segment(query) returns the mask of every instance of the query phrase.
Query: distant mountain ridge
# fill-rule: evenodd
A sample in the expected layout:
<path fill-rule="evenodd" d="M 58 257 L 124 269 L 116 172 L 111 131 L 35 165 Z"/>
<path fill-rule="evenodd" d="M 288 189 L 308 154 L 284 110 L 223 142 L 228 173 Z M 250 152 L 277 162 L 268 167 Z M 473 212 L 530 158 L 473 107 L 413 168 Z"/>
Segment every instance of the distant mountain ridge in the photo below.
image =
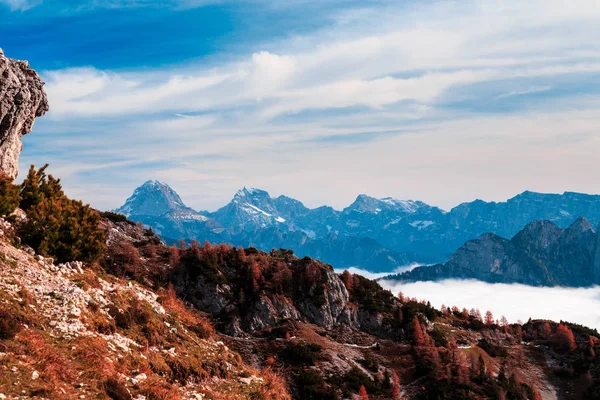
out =
<path fill-rule="evenodd" d="M 378 199 L 362 194 L 349 206 L 340 211 L 327 206 L 310 209 L 297 200 L 284 196 L 273 198 L 264 190 L 246 187 L 238 191 L 227 205 L 214 212 L 198 212 L 186 206 L 176 192 L 164 183 L 149 181 L 138 188 L 122 207 L 116 210 L 132 219 L 149 225 L 166 240 L 173 242 L 180 239 L 230 243 L 235 245 L 252 246 L 266 250 L 273 248 L 289 248 L 300 254 L 318 258 L 339 268 L 354 266 L 376 272 L 389 271 L 414 262 L 430 264 L 447 261 L 454 252 L 467 241 L 489 232 L 504 237 L 512 237 L 533 220 L 549 220 L 559 227 L 568 227 L 578 216 L 583 216 L 596 225 L 600 220 L 600 196 L 568 192 L 561 194 L 545 194 L 526 191 L 504 202 L 487 202 L 480 200 L 460 204 L 449 211 L 418 201 L 387 198 Z"/>
<path fill-rule="evenodd" d="M 509 240 L 493 234 L 484 234 L 480 238 L 469 241 L 455 252 L 447 263 L 438 265 L 417 268 L 406 273 L 383 278 L 404 281 L 420 281 L 450 279 L 474 279 L 494 283 L 519 283 L 538 286 L 556 286 L 582 287 L 600 284 L 600 225 L 596 231 L 586 218 L 580 217 L 567 228 L 560 228 L 550 221 L 533 221 Z"/>

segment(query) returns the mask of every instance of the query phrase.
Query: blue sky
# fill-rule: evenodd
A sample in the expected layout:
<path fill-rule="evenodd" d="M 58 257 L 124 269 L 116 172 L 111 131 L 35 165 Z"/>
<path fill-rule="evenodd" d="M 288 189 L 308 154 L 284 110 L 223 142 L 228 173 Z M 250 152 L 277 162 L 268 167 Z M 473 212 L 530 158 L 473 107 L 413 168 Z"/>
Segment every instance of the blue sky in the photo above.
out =
<path fill-rule="evenodd" d="M 471 199 L 503 200 L 525 190 L 598 192 L 597 155 L 600 150 L 600 42 L 600 6 L 593 0 L 557 1 L 410 1 L 224 0 L 106 1 L 0 0 L 0 46 L 8 57 L 28 59 L 45 79 L 51 110 L 24 139 L 21 169 L 49 162 L 69 194 L 102 209 L 115 208 L 143 181 L 154 178 L 170 184 L 191 207 L 211 210 L 227 202 L 241 186 L 253 186 L 300 199 L 310 206 L 328 205 L 343 208 L 360 193 L 424 201 L 447 208 Z"/>

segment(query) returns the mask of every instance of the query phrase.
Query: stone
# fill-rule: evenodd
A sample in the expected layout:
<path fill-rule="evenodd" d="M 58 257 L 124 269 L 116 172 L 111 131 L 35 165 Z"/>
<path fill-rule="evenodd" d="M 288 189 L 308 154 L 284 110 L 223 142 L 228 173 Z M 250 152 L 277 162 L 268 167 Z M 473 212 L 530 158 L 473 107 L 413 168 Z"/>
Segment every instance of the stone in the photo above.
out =
<path fill-rule="evenodd" d="M 30 132 L 36 118 L 44 115 L 49 109 L 48 100 L 43 88 L 44 84 L 37 73 L 31 69 L 26 61 L 13 60 L 4 56 L 3 52 L 0 52 L 0 171 L 14 179 L 18 174 L 18 164 L 20 153 L 22 149 L 22 136 Z"/>
<path fill-rule="evenodd" d="M 39 372 L 34 370 L 32 373 L 31 378 L 32 380 L 36 380 L 38 379 L 40 375 Z"/>

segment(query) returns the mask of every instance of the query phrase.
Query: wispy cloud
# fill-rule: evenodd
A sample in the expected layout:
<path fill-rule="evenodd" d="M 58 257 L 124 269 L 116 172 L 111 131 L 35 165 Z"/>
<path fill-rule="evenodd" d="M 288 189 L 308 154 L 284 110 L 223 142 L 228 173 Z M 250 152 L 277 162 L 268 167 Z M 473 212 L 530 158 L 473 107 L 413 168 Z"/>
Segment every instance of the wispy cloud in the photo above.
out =
<path fill-rule="evenodd" d="M 377 2 L 347 6 L 335 1 L 323 10 L 329 22 L 301 32 L 291 30 L 234 52 L 215 53 L 208 59 L 163 67 L 131 69 L 70 68 L 43 72 L 52 111 L 35 125 L 39 134 L 27 136 L 23 163 L 50 161 L 64 169 L 63 181 L 99 207 L 113 208 L 127 196 L 130 186 L 160 174 L 168 182 L 184 178 L 179 189 L 192 206 L 211 209 L 224 203 L 241 185 L 253 185 L 297 197 L 312 205 L 331 204 L 341 208 L 359 193 L 419 198 L 444 207 L 477 197 L 501 199 L 525 189 L 551 191 L 575 190 L 594 191 L 592 172 L 600 145 L 598 136 L 600 87 L 592 83 L 600 76 L 600 44 L 588 39 L 598 35 L 600 10 L 589 1 L 577 1 L 566 10 L 561 0 L 519 2 Z M 111 187 L 120 179 L 112 200 L 97 201 L 84 171 L 103 171 L 92 178 Z M 255 11 L 267 13 L 278 7 L 322 7 L 315 2 L 273 2 Z M 102 158 L 116 155 L 121 164 L 101 163 Z M 70 150 L 53 155 L 48 149 L 59 147 Z M 28 147 L 46 148 L 28 156 Z M 201 175 L 196 185 L 189 179 Z"/>
<path fill-rule="evenodd" d="M 44 0 L 0 0 L 0 5 L 3 4 L 7 6 L 14 11 L 25 11 L 34 7 L 42 3 Z"/>
<path fill-rule="evenodd" d="M 504 93 L 501 94 L 496 97 L 496 99 L 500 99 L 512 97 L 516 96 L 520 96 L 537 93 L 540 93 L 548 91 L 552 89 L 552 87 L 548 86 L 544 86 L 542 87 L 532 87 L 528 89 L 522 90 L 517 90 Z"/>

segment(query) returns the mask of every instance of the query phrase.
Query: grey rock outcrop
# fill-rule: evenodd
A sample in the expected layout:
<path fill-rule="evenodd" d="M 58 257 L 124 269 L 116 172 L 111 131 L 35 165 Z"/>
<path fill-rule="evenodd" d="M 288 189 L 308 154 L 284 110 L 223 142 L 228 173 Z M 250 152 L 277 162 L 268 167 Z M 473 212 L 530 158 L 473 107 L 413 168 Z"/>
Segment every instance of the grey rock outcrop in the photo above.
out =
<path fill-rule="evenodd" d="M 12 178 L 16 177 L 18 173 L 18 164 L 20 153 L 22 149 L 22 136 L 30 132 L 36 118 L 44 115 L 49 109 L 47 97 L 43 89 L 44 84 L 37 73 L 30 67 L 27 61 L 14 60 L 5 57 L 3 52 L 0 48 L 0 171 Z"/>

